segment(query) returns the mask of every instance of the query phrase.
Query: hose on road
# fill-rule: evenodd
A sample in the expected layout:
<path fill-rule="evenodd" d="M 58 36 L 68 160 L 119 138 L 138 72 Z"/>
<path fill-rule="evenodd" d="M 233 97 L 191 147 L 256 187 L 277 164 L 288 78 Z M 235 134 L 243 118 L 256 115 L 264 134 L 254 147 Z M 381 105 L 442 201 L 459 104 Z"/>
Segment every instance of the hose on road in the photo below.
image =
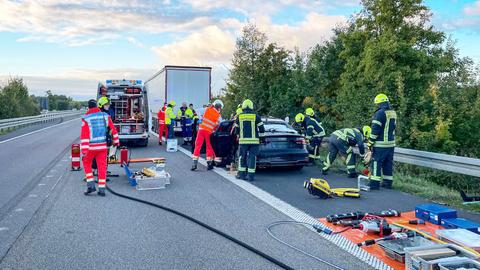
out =
<path fill-rule="evenodd" d="M 243 247 L 260 256 L 285 270 L 292 270 L 295 269 L 265 253 L 225 233 L 215 228 L 214 228 L 207 224 L 188 215 L 167 207 L 152 202 L 146 201 L 141 199 L 118 193 L 110 188 L 109 186 L 106 186 L 106 189 L 111 193 L 122 198 L 123 198 L 141 203 L 155 207 L 174 214 L 180 216 L 197 224 L 225 238 Z"/>

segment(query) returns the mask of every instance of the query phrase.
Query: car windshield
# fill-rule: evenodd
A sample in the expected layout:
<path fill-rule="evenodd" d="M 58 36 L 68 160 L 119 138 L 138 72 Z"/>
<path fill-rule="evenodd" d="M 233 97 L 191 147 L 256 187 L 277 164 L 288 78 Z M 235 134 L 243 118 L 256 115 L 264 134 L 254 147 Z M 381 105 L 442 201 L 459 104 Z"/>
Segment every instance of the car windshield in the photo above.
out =
<path fill-rule="evenodd" d="M 265 130 L 268 132 L 274 133 L 277 132 L 286 133 L 290 133 L 295 134 L 296 132 L 292 127 L 284 122 L 272 122 L 268 123 L 268 121 L 265 125 Z"/>

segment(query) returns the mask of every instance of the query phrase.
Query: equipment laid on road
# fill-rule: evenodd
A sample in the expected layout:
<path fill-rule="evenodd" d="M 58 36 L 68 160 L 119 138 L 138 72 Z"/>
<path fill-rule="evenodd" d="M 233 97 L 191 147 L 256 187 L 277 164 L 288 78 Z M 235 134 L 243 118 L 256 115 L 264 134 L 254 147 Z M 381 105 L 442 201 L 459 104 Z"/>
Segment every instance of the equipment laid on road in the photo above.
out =
<path fill-rule="evenodd" d="M 369 184 L 370 180 L 368 176 L 363 175 L 359 175 L 357 178 L 357 185 L 359 190 L 368 191 L 370 191 L 370 187 Z"/>
<path fill-rule="evenodd" d="M 464 261 L 467 259 L 478 259 L 479 257 L 472 253 L 458 246 L 451 244 L 442 244 L 440 245 L 429 246 L 423 247 L 405 248 L 406 255 L 405 260 L 405 269 L 413 269 L 430 270 L 439 269 L 439 263 L 446 263 Z"/>
<path fill-rule="evenodd" d="M 304 188 L 306 188 L 310 194 L 315 195 L 313 196 L 318 196 L 323 199 L 332 198 L 334 195 L 340 197 L 347 197 L 360 198 L 360 190 L 356 188 L 336 188 L 332 189 L 326 180 L 322 179 L 315 178 L 311 178 L 310 180 L 304 182 Z"/>
<path fill-rule="evenodd" d="M 167 146 L 166 151 L 169 152 L 176 152 L 178 151 L 177 146 L 178 146 L 178 142 L 176 138 L 174 139 L 167 139 Z"/>
<path fill-rule="evenodd" d="M 131 186 L 135 186 L 137 190 L 142 190 L 165 189 L 166 185 L 170 184 L 171 175 L 165 171 L 165 163 L 162 161 L 157 161 L 154 166 L 148 168 L 144 168 L 140 171 L 132 172 L 127 164 L 124 164 L 124 167 L 126 174 Z"/>
<path fill-rule="evenodd" d="M 440 240 L 452 243 L 474 250 L 478 252 L 480 251 L 480 235 L 477 234 L 465 229 L 447 229 L 443 230 L 438 230 L 435 232 L 438 236 Z"/>
<path fill-rule="evenodd" d="M 412 231 L 408 231 L 405 233 L 394 233 L 391 235 L 383 238 L 375 239 L 376 242 L 380 248 L 384 251 L 386 256 L 401 263 L 405 263 L 405 248 L 412 247 L 431 246 L 435 245 L 435 243 L 419 235 Z M 394 239 L 389 239 L 392 237 Z"/>
<path fill-rule="evenodd" d="M 372 213 L 360 212 L 361 211 L 355 212 L 338 214 L 328 215 L 326 218 L 327 221 L 331 223 L 342 220 L 359 220 L 363 219 L 366 215 L 371 215 L 381 217 L 400 217 L 402 213 L 396 210 L 390 210 L 392 209 L 388 210 L 387 210 L 376 213 Z"/>
<path fill-rule="evenodd" d="M 457 211 L 437 204 L 424 204 L 420 205 L 415 206 L 415 215 L 416 217 L 432 223 L 437 225 L 441 225 L 441 220 L 444 219 L 456 218 L 457 216 Z"/>
<path fill-rule="evenodd" d="M 362 246 L 369 246 L 377 243 L 381 241 L 388 241 L 401 239 L 405 239 L 410 238 L 416 236 L 415 232 L 409 232 L 403 233 L 398 232 L 379 238 L 365 241 L 357 244 L 357 246 L 361 247 Z"/>
<path fill-rule="evenodd" d="M 124 147 L 121 147 L 120 150 L 120 165 L 123 166 L 125 164 L 129 165 L 129 153 L 128 148 Z"/>
<path fill-rule="evenodd" d="M 477 234 L 480 234 L 480 224 L 463 218 L 454 218 L 452 219 L 443 219 L 441 220 L 441 224 L 444 228 L 449 229 L 454 229 L 458 228 L 462 229 L 466 229 L 473 232 Z"/>
<path fill-rule="evenodd" d="M 80 144 L 72 144 L 71 149 L 71 170 L 74 171 L 79 171 L 81 168 L 80 159 L 81 161 L 80 155 L 81 153 L 80 148 Z"/>

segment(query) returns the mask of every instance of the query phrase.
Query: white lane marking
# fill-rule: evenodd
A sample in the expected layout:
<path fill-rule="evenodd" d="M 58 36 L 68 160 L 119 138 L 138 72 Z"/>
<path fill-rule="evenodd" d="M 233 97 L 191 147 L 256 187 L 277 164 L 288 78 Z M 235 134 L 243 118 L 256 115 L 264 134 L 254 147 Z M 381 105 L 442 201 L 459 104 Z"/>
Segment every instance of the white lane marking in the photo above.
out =
<path fill-rule="evenodd" d="M 14 137 L 3 141 L 0 141 L 0 144 L 4 143 L 20 138 L 33 134 L 49 129 L 55 127 L 66 124 L 73 121 L 77 121 L 80 119 L 78 118 L 74 118 L 76 119 L 69 120 L 65 122 L 62 122 L 62 123 L 47 127 L 31 132 Z"/>
<path fill-rule="evenodd" d="M 65 175 L 61 175 L 57 180 L 55 184 L 52 186 L 51 191 L 53 191 L 53 190 L 59 182 L 63 177 Z M 50 194 L 50 193 L 46 196 L 48 197 Z"/>
<path fill-rule="evenodd" d="M 38 197 L 38 195 L 36 194 L 30 194 L 29 197 L 35 198 L 33 197 Z"/>
<path fill-rule="evenodd" d="M 13 211 L 17 212 L 21 212 L 25 210 L 22 208 L 18 208 Z"/>
<path fill-rule="evenodd" d="M 40 183 L 37 185 L 41 186 L 45 186 L 47 184 L 43 183 Z"/>
<path fill-rule="evenodd" d="M 10 229 L 7 227 L 0 227 L 0 231 L 5 231 Z"/>
<path fill-rule="evenodd" d="M 214 169 L 213 171 L 227 180 L 241 188 L 262 201 L 296 221 L 304 222 L 312 224 L 316 224 L 325 227 L 327 226 L 316 219 L 302 211 L 267 192 L 251 184 L 246 181 L 237 179 L 227 171 L 220 169 Z M 392 268 L 383 262 L 357 246 L 356 244 L 339 234 L 333 235 L 317 234 L 322 237 L 376 269 L 383 270 L 393 270 Z M 181 147 L 178 147 L 179 151 L 180 151 L 191 158 L 191 152 Z M 202 158 L 198 161 L 203 165 L 206 166 L 206 160 Z M 314 231 L 312 227 L 308 229 Z"/>
<path fill-rule="evenodd" d="M 49 178 L 54 176 L 53 175 L 48 175 L 45 177 Z"/>

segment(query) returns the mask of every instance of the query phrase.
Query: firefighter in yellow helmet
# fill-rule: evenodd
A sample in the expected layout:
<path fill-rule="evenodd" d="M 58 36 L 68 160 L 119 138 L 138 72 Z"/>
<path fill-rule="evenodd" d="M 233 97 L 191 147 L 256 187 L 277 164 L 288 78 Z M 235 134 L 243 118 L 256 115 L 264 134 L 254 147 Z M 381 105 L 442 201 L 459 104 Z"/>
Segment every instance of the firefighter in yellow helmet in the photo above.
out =
<path fill-rule="evenodd" d="M 310 147 L 309 152 L 309 158 L 311 163 L 320 158 L 320 149 L 323 138 L 326 134 L 321 122 L 315 115 L 313 108 L 307 108 L 305 112 L 306 117 L 305 118 L 306 134 L 306 138 L 309 142 Z"/>
<path fill-rule="evenodd" d="M 396 112 L 391 108 L 389 99 L 385 94 L 381 93 L 375 97 L 374 102 L 378 107 L 373 116 L 371 126 L 371 133 L 368 140 L 368 146 L 372 152 L 372 158 L 370 164 L 371 168 L 370 187 L 372 189 L 379 189 L 383 178 L 382 186 L 391 190 L 393 182 L 393 162 L 395 143 L 395 130 L 397 118 Z"/>
<path fill-rule="evenodd" d="M 328 149 L 329 151 L 323 165 L 322 172 L 325 176 L 326 175 L 331 165 L 334 161 L 337 155 L 340 154 L 346 157 L 346 162 L 348 177 L 352 178 L 356 178 L 358 176 L 356 170 L 356 157 L 353 151 L 353 147 L 358 146 L 360 156 L 363 158 L 366 152 L 364 143 L 368 138 L 370 134 L 370 127 L 364 126 L 365 127 L 351 128 L 345 128 L 337 130 L 330 135 L 329 140 L 329 145 Z"/>
<path fill-rule="evenodd" d="M 176 104 L 175 101 L 170 101 L 167 106 L 167 108 L 165 111 L 165 124 L 167 125 L 168 129 L 168 139 L 174 139 L 175 137 L 174 127 L 175 123 L 176 116 L 174 112 L 173 113 L 173 108 L 174 108 Z"/>
<path fill-rule="evenodd" d="M 256 170 L 256 160 L 259 150 L 260 137 L 264 134 L 265 130 L 264 125 L 259 115 L 253 111 L 253 102 L 247 98 L 242 104 L 242 111 L 238 116 L 234 123 L 235 132 L 239 137 L 239 164 L 237 178 L 250 181 L 254 181 L 254 178 Z"/>

